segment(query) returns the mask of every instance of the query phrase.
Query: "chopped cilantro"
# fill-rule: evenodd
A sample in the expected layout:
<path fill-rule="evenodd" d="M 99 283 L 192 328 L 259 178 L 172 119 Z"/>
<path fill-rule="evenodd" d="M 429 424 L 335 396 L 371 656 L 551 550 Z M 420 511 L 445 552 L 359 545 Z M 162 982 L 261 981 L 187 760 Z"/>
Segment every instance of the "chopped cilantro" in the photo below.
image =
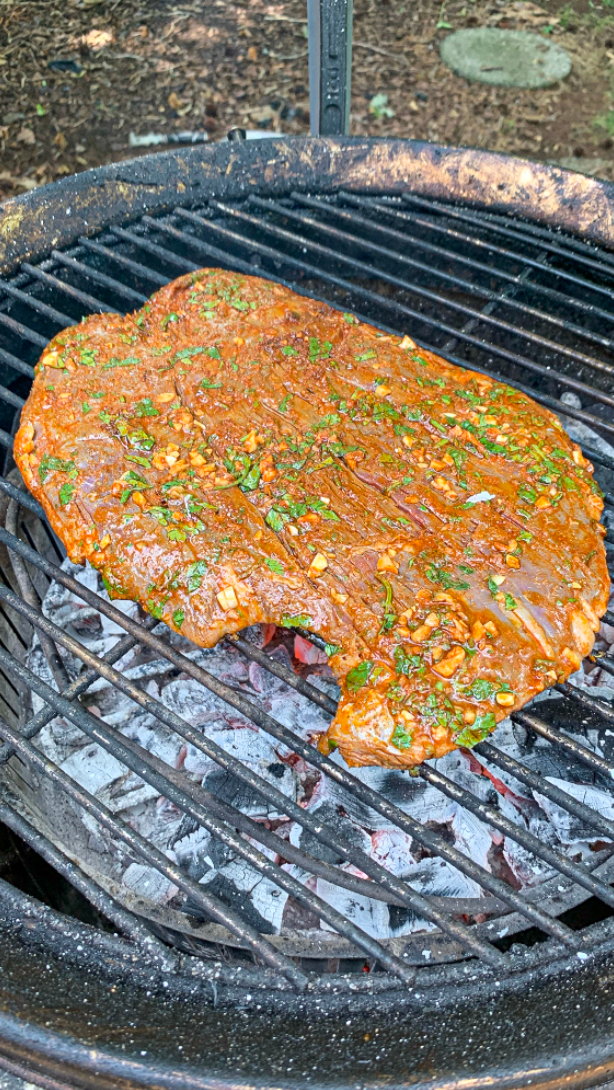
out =
<path fill-rule="evenodd" d="M 312 623 L 312 618 L 306 614 L 293 615 L 283 614 L 281 623 L 283 627 L 291 628 L 298 627 L 308 628 Z"/>
<path fill-rule="evenodd" d="M 346 686 L 350 692 L 356 692 L 366 684 L 373 670 L 373 662 L 369 660 L 365 660 L 348 672 L 346 679 Z"/>
<path fill-rule="evenodd" d="M 455 738 L 456 745 L 471 748 L 476 745 L 486 737 L 496 727 L 496 718 L 494 712 L 490 712 L 485 714 L 479 715 L 471 726 L 466 726 Z"/>
<path fill-rule="evenodd" d="M 413 735 L 406 730 L 407 729 L 398 722 L 390 739 L 390 743 L 400 750 L 403 750 L 411 748 L 413 741 Z"/>
<path fill-rule="evenodd" d="M 287 345 L 282 348 L 282 352 L 284 355 L 289 357 L 298 355 L 298 350 L 291 346 Z"/>
<path fill-rule="evenodd" d="M 266 557 L 265 562 L 266 566 L 274 573 L 280 575 L 284 575 L 284 570 L 283 566 L 279 560 L 275 558 Z"/>
<path fill-rule="evenodd" d="M 134 414 L 139 417 L 153 417 L 159 415 L 159 411 L 154 407 L 150 398 L 145 398 L 135 405 Z"/>
<path fill-rule="evenodd" d="M 177 628 L 181 628 L 184 618 L 184 612 L 180 607 L 173 612 L 172 616 L 173 622 Z"/>
<path fill-rule="evenodd" d="M 57 457 L 45 454 L 42 458 L 39 467 L 39 476 L 42 484 L 44 483 L 49 473 L 55 471 L 66 473 L 74 478 L 77 473 L 74 461 L 70 460 L 64 460 Z"/>
<path fill-rule="evenodd" d="M 202 559 L 191 564 L 188 569 L 188 582 L 187 587 L 189 595 L 193 593 L 201 587 L 203 575 L 205 574 L 207 567 L 207 563 Z"/>
<path fill-rule="evenodd" d="M 62 486 L 59 492 L 59 498 L 61 506 L 65 506 L 71 502 L 75 489 L 75 485 L 67 482 L 62 485 Z"/>

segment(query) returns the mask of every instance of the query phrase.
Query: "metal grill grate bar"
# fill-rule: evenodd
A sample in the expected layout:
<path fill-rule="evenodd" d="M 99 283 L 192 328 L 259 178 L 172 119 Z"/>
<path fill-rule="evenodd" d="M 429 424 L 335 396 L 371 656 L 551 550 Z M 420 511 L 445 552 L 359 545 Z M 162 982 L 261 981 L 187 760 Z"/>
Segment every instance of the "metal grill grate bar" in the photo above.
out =
<path fill-rule="evenodd" d="M 519 303 L 514 299 L 447 273 L 407 255 L 376 244 L 354 233 L 337 229 L 322 221 L 287 208 L 278 202 L 255 197 L 250 200 L 251 205 L 327 234 L 337 241 L 346 243 L 355 250 L 363 249 L 381 257 L 415 269 L 417 273 L 438 277 L 454 288 L 482 297 L 487 302 L 508 306 L 583 336 L 584 331 L 559 320 L 554 316 Z M 614 374 L 614 368 L 600 359 L 588 356 L 579 351 L 492 316 L 492 312 L 458 303 L 439 293 L 428 291 L 412 281 L 411 290 L 432 302 L 439 303 L 471 318 L 509 333 L 522 336 L 542 349 L 554 351 L 609 374 Z M 329 201 L 297 195 L 296 199 L 309 208 L 343 217 L 354 228 L 362 223 L 372 226 L 376 226 L 350 212 L 345 212 Z M 568 381 L 568 376 L 548 371 L 523 357 L 515 356 L 517 363 L 542 375 L 549 374 L 558 381 Z M 365 264 L 363 270 L 375 280 L 383 274 L 378 268 Z M 596 396 L 598 391 L 583 384 L 584 391 Z M 398 232 L 394 232 L 400 242 L 406 245 L 408 240 Z M 397 280 L 398 287 L 409 287 L 411 283 Z M 606 347 L 614 347 L 609 341 L 603 340 Z M 335 255 L 345 260 L 345 254 Z"/>
<path fill-rule="evenodd" d="M 435 211 L 451 218 L 466 222 L 484 230 L 524 243 L 528 241 L 518 229 L 489 220 L 488 225 L 481 224 L 478 216 L 468 210 L 461 210 L 457 207 L 443 204 L 413 195 L 403 194 L 402 199 L 406 205 L 415 205 L 429 211 Z M 513 251 L 502 251 L 516 260 L 520 260 L 552 275 L 560 277 L 588 291 L 596 291 L 611 298 L 611 289 L 597 285 L 592 282 L 565 272 L 538 259 L 532 259 Z M 613 276 L 614 270 L 604 268 L 604 263 L 596 259 L 588 259 L 578 254 L 575 260 L 591 268 L 600 275 Z M 562 248 L 546 239 L 540 239 L 540 249 L 568 260 L 569 256 Z M 474 236 L 467 236 L 467 240 L 476 241 Z M 481 244 L 490 247 L 489 241 Z"/>
<path fill-rule="evenodd" d="M 32 848 L 76 889 L 80 892 L 110 921 L 124 934 L 156 957 L 165 969 L 172 971 L 177 966 L 177 959 L 169 949 L 161 942 L 131 913 L 122 907 L 91 878 L 87 875 L 24 818 L 5 802 L 0 802 L 0 821 L 9 828 Z"/>
<path fill-rule="evenodd" d="M 365 319 L 384 327 L 378 316 L 383 309 L 393 315 L 394 331 L 408 319 L 479 352 L 490 369 L 492 358 L 576 393 L 611 410 L 614 397 L 577 378 L 475 336 L 479 323 L 499 335 L 520 337 L 535 350 L 576 361 L 596 373 L 613 375 L 614 365 L 491 315 L 497 305 L 611 351 L 613 339 L 512 297 L 519 289 L 540 299 L 613 323 L 613 313 L 558 290 L 563 285 L 610 297 L 609 289 L 547 263 L 542 253 L 569 259 L 568 252 L 551 244 L 546 230 L 531 230 L 463 212 L 476 235 L 450 226 L 451 209 L 425 200 L 421 214 L 406 203 L 341 194 L 333 201 L 294 194 L 294 206 L 277 201 L 247 200 L 256 213 L 215 201 L 206 210 L 177 209 L 167 218 L 144 217 L 130 229 L 112 228 L 98 240 L 83 239 L 66 255 L 56 250 L 42 268 L 25 263 L 22 273 L 58 296 L 97 312 L 113 309 L 79 286 L 88 279 L 133 308 L 147 297 L 125 283 L 160 286 L 169 282 L 166 270 L 192 271 L 199 268 L 187 254 L 269 278 L 320 299 L 326 286 L 365 305 Z M 477 883 L 541 930 L 573 948 L 584 939 L 472 860 L 279 723 L 242 694 L 238 694 L 158 637 L 153 618 L 141 626 L 76 582 L 29 546 L 2 530 L 0 540 L 14 553 L 115 621 L 128 633 L 101 661 L 6 587 L 0 586 L 0 601 L 83 661 L 87 669 L 60 695 L 49 689 L 46 707 L 30 720 L 20 741 L 24 746 L 66 704 L 64 715 L 205 827 L 213 829 L 254 868 L 289 891 L 293 881 L 253 845 L 292 856 L 291 862 L 358 894 L 411 908 L 492 966 L 508 963 L 498 950 L 445 912 L 436 899 L 426 899 L 283 795 L 112 667 L 136 643 L 149 647 L 246 716 L 346 791 Z M 368 876 L 362 879 L 339 871 L 314 855 L 292 846 L 150 755 L 73 701 L 101 676 L 308 831 Z M 614 892 L 586 867 L 573 862 L 428 765 L 420 770 L 423 779 L 608 905 L 614 905 Z M 486 742 L 474 751 L 613 840 L 614 824 Z M 406 982 L 415 977 L 409 966 L 299 884 L 290 893 L 371 958 Z M 530 713 L 517 713 L 517 722 L 582 762 L 611 786 L 612 765 L 583 745 Z M 332 699 L 239 636 L 231 638 L 232 646 L 333 715 L 336 708 Z M 428 304 L 468 319 L 462 329 L 351 280 L 357 274 L 405 290 Z M 614 434 L 609 417 L 569 405 L 511 379 L 512 385 L 552 408 L 601 432 Z M 7 286 L 4 295 L 59 327 L 75 321 L 27 292 L 31 285 L 22 277 Z M 13 318 L 0 311 L 0 330 L 30 346 L 45 347 L 46 339 Z M 463 270 L 458 276 L 394 249 L 412 241 L 417 230 L 420 250 Z M 562 685 L 561 692 L 584 708 L 614 722 L 614 710 L 571 687 Z M 30 689 L 45 685 L 0 647 L 0 665 Z M 419 277 L 435 277 L 443 288 L 476 297 L 486 304 L 483 311 L 426 287 Z M 593 252 L 577 243 L 573 260 L 587 270 L 614 277 Z M 2 479 L 0 490 L 44 519 L 37 501 Z M 455 363 L 502 379 L 500 374 L 416 338 Z M 246 944 L 269 965 L 274 947 L 255 932 Z M 0 362 L 29 377 L 33 370 L 10 352 L 0 348 Z M 606 469 L 614 470 L 614 459 L 582 445 L 588 457 Z M 17 409 L 23 402 L 12 390 L 0 387 L 0 399 Z M 417 279 L 400 279 L 387 271 L 392 260 Z M 525 278 L 531 270 L 549 275 L 549 284 L 534 284 Z M 486 275 L 505 284 L 501 292 L 483 286 Z M 78 287 L 60 277 L 63 267 L 73 273 Z M 10 450 L 12 437 L 0 429 L 0 443 Z M 298 225 L 296 231 L 277 225 L 275 218 Z M 0 747 L 0 762 L 10 756 L 11 746 Z M 449 239 L 449 247 L 428 240 L 434 237 Z M 316 232 L 331 245 L 305 237 Z M 509 240 L 503 247 L 491 242 L 495 236 Z M 476 259 L 486 251 L 495 265 Z M 301 973 L 293 982 L 301 987 L 305 980 Z M 268 267 L 253 264 L 255 255 Z M 395 227 L 380 222 L 387 215 Z M 227 917 L 226 904 L 217 907 Z"/>
<path fill-rule="evenodd" d="M 382 307 L 394 311 L 403 322 L 408 318 L 463 341 L 468 345 L 487 350 L 489 354 L 498 356 L 513 364 L 518 362 L 514 354 L 498 346 L 484 343 L 481 339 L 437 319 L 427 318 L 417 310 L 381 295 L 294 256 L 274 249 L 254 239 L 242 235 L 186 209 L 177 209 L 177 215 L 253 252 L 263 255 L 346 291 L 349 295 L 363 299 L 370 306 Z M 587 412 L 574 408 L 513 381 L 514 386 L 533 397 L 539 402 L 553 406 L 557 410 L 582 421 L 599 430 L 614 433 L 614 425 Z M 155 230 L 168 235 L 197 250 L 207 251 L 207 244 L 200 239 L 159 220 L 143 217 L 143 221 Z M 257 217 L 218 202 L 212 202 L 219 211 L 244 221 L 261 232 L 263 228 L 276 235 L 281 235 L 281 229 L 273 228 Z M 493 376 L 492 371 L 447 353 L 448 360 Z M 285 231 L 292 243 L 294 253 L 305 249 L 306 241 Z M 425 342 L 425 338 L 418 338 L 424 347 L 440 353 L 442 349 Z M 398 287 L 399 281 L 389 276 L 389 281 Z M 227 256 L 226 260 L 236 265 L 235 258 Z M 270 278 L 283 282 L 280 277 L 268 274 Z M 331 253 L 328 258 L 336 261 L 338 256 Z M 377 273 L 380 279 L 386 280 L 385 274 Z M 361 262 L 354 262 L 364 271 Z M 494 376 L 501 381 L 503 377 L 499 374 Z"/>
<path fill-rule="evenodd" d="M 92 312 L 112 312 L 113 308 L 105 304 L 67 282 L 38 267 L 24 262 L 21 267 L 28 275 L 62 294 L 66 295 L 75 302 L 85 307 Z M 69 325 L 75 324 L 76 320 L 72 318 L 62 324 Z"/>
<path fill-rule="evenodd" d="M 546 931 L 552 931 L 553 921 L 532 906 L 502 882 L 447 844 L 443 838 L 425 828 L 333 763 L 244 698 L 240 697 L 177 651 L 163 644 L 150 634 L 142 632 L 143 641 L 152 645 L 161 653 L 253 720 L 311 763 L 325 771 L 334 771 L 334 778 L 346 785 L 350 784 L 354 794 L 361 791 L 367 804 L 379 810 L 425 845 L 435 851 L 491 892 L 522 912 L 526 918 L 531 918 Z M 98 670 L 143 705 L 219 763 L 229 764 L 228 754 L 219 755 L 216 746 L 207 739 L 188 731 L 187 725 L 165 709 L 159 710 L 157 703 L 121 676 L 110 676 L 100 665 Z M 116 609 L 79 585 L 63 572 L 41 558 L 15 539 L 11 541 L 5 531 L 0 531 L 0 539 L 53 576 L 128 630 L 140 629 Z M 367 872 L 374 862 L 362 856 L 358 864 Z M 288 812 L 289 801 L 282 796 L 280 802 L 275 798 L 275 805 Z M 232 771 L 247 781 L 248 774 L 244 768 L 233 766 Z M 307 815 L 303 813 L 296 818 L 305 826 Z M 250 782 L 260 793 L 265 794 L 261 784 Z M 59 632 L 53 637 L 64 643 L 66 637 Z M 23 613 L 27 611 L 27 606 L 19 601 L 18 609 Z M 322 829 L 311 828 L 323 840 Z M 585 871 L 580 871 L 581 885 L 585 880 Z M 85 659 L 83 649 L 74 652 Z M 335 848 L 339 849 L 339 840 L 334 837 Z M 273 790 L 266 784 L 269 797 Z"/>
<path fill-rule="evenodd" d="M 0 721 L 0 736 L 14 748 L 17 754 L 48 780 L 59 786 L 65 794 L 93 817 L 113 835 L 121 839 L 127 848 L 163 874 L 176 886 L 191 897 L 204 911 L 230 930 L 260 958 L 280 971 L 297 987 L 303 989 L 308 980 L 285 956 L 277 951 L 237 914 L 208 893 L 204 887 L 188 878 L 165 856 L 92 795 L 80 786 L 4 721 Z M 66 701 L 0 648 L 0 662 L 5 669 L 22 679 L 50 703 L 54 703 L 59 712 L 72 717 L 75 710 L 70 702 Z"/>
<path fill-rule="evenodd" d="M 452 260 L 489 276 L 494 276 L 508 283 L 511 289 L 516 288 L 530 290 L 531 294 L 576 309 L 592 318 L 599 317 L 609 322 L 614 320 L 613 314 L 548 286 L 525 279 L 531 270 L 527 267 L 519 276 L 508 272 L 499 265 L 490 265 L 469 257 L 464 253 L 428 242 L 419 231 L 412 234 L 401 234 L 405 246 L 409 240 L 418 243 L 421 248 L 448 261 Z M 428 231 L 454 237 L 469 243 L 473 241 L 472 236 L 462 236 L 457 232 L 447 230 L 442 224 L 417 216 L 390 204 L 362 197 L 344 191 L 338 194 L 338 199 L 365 211 L 373 211 L 387 216 L 410 227 L 415 225 Z M 577 331 L 579 336 L 614 349 L 614 340 L 600 336 L 586 327 L 569 324 L 563 327 Z M 519 255 L 491 246 L 487 248 L 501 256 L 511 256 L 517 260 Z M 379 229 L 388 230 L 378 221 L 368 220 L 369 225 Z M 395 235 L 402 233 L 394 230 Z"/>
<path fill-rule="evenodd" d="M 189 726 L 186 722 L 95 656 L 85 651 L 82 646 L 32 609 L 10 590 L 0 586 L 0 598 L 17 610 L 31 622 L 88 664 L 94 664 L 97 672 L 220 765 L 250 785 L 278 809 L 299 822 L 325 844 L 345 856 L 403 900 L 408 906 L 435 923 L 469 948 L 488 958 L 490 951 L 474 939 L 470 932 L 432 907 L 430 903 L 382 868 L 366 855 L 338 836 L 331 837 L 319 822 L 208 739 Z M 250 709 L 246 712 L 254 721 L 265 720 L 264 727 L 272 720 L 248 701 L 237 702 L 236 695 L 222 683 L 217 682 L 218 695 L 245 712 L 245 703 Z M 539 925 L 550 931 L 554 928 L 559 938 L 564 934 L 558 922 L 531 908 Z M 117 609 L 102 609 L 105 603 L 91 592 L 85 596 L 81 587 L 81 597 L 118 620 L 124 616 Z M 504 884 L 482 871 L 483 876 L 493 885 L 492 892 L 504 899 L 510 898 L 510 892 Z M 167 658 L 183 660 L 185 670 L 189 661 L 160 641 L 156 641 L 156 649 Z M 511 894 L 515 907 L 525 911 L 525 902 Z M 18 543 L 3 531 L 5 543 L 14 549 Z M 301 743 L 307 755 L 315 753 L 314 748 Z M 34 733 L 31 726 L 26 726 L 27 735 Z M 140 627 L 130 622 L 131 629 Z M 301 740 L 290 734 L 294 742 Z M 209 675 L 197 667 L 199 673 Z"/>

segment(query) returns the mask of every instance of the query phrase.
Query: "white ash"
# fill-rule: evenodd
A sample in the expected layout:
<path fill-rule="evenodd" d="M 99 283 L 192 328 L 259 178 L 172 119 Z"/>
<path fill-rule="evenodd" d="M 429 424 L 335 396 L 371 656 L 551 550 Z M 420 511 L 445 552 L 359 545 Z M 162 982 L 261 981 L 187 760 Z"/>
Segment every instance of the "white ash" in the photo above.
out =
<path fill-rule="evenodd" d="M 322 822 L 327 830 L 343 836 L 423 895 L 480 899 L 480 887 L 442 859 L 429 853 L 416 839 L 343 790 L 189 676 L 180 673 L 157 653 L 140 647 L 128 652 L 118 665 L 122 672 L 197 730 Z M 44 753 L 200 883 L 267 933 L 316 925 L 313 916 L 295 901 L 62 717 L 55 718 L 40 733 L 36 743 Z M 410 910 L 352 893 L 283 860 L 284 840 L 352 874 L 362 875 L 262 797 L 100 678 L 81 700 L 91 712 L 170 766 L 258 822 L 265 822 L 279 835 L 279 853 L 253 843 L 270 859 L 376 938 L 399 936 L 433 927 Z M 446 841 L 488 870 L 512 875 L 517 888 L 532 887 L 551 876 L 551 871 L 510 838 L 492 828 L 420 778 L 385 768 L 352 769 L 353 775 L 388 798 L 407 815 L 445 837 Z M 468 751 L 456 751 L 433 763 L 441 773 L 522 828 L 574 858 L 589 858 L 592 844 L 605 839 L 496 766 Z M 238 693 L 242 693 L 306 741 L 327 728 L 330 716 L 282 681 L 242 656 L 230 641 L 205 651 L 160 626 L 163 637 Z M 608 817 L 614 815 L 613 801 L 589 781 L 587 770 L 538 737 L 527 740 L 526 730 L 505 720 L 492 739 L 497 746 Z M 202 919 L 202 910 L 185 899 L 172 882 L 127 854 L 94 819 L 78 812 L 93 867 L 114 852 L 117 877 L 135 894 L 158 905 L 184 909 L 187 914 Z M 108 653 L 124 631 L 59 585 L 51 585 L 44 601 L 44 614 L 98 655 Z M 322 656 L 297 637 L 301 674 L 330 697 L 339 691 Z M 574 683 L 607 698 L 614 690 L 601 670 L 582 670 L 573 678 Z M 36 636 L 28 655 L 28 665 L 49 684 L 56 687 Z M 76 567 L 65 560 L 63 567 L 84 585 L 107 598 L 94 569 Z M 601 754 L 604 737 L 593 728 L 575 737 Z M 280 642 L 271 654 L 289 669 L 295 665 L 287 645 Z M 82 662 L 62 651 L 70 679 L 78 675 Z M 264 646 L 266 630 L 257 626 L 246 634 L 257 646 Z M 614 641 L 614 629 L 603 626 L 599 646 L 610 647 Z M 135 604 L 115 602 L 128 616 L 139 616 Z M 331 759 L 345 767 L 337 750 Z M 34 712 L 43 704 L 33 695 Z M 571 767 L 576 784 L 567 782 Z"/>

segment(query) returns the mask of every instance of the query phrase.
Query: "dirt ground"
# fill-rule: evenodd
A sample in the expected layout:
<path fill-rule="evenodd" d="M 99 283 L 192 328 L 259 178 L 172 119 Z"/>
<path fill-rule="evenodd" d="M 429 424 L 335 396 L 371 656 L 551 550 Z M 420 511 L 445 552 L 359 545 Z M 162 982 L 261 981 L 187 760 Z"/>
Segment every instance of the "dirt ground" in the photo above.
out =
<path fill-rule="evenodd" d="M 252 0 L 243 3 L 211 0 L 0 0 L 0 199 L 73 172 L 135 155 L 129 135 L 203 129 L 215 140 L 237 125 L 295 134 L 309 131 L 306 20 L 306 0 Z M 543 0 L 540 6 L 527 0 L 355 0 L 352 114 L 352 134 L 395 135 L 487 148 L 568 165 L 614 179 L 614 0 Z M 561 44 L 571 54 L 573 69 L 566 81 L 546 90 L 519 91 L 466 83 L 439 61 L 439 42 L 454 29 L 483 25 L 529 30 Z"/>

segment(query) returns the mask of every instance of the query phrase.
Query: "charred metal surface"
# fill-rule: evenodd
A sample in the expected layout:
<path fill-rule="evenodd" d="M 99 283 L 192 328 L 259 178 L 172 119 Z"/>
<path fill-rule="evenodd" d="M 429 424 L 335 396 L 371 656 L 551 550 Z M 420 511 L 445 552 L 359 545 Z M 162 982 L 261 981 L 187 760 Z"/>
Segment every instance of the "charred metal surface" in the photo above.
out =
<path fill-rule="evenodd" d="M 488 1086 L 495 1090 L 529 1086 L 541 1090 L 564 1086 L 572 1089 L 605 1083 L 614 1073 L 614 1037 L 609 1020 L 614 998 L 614 976 L 603 955 L 611 950 L 611 940 L 585 962 L 569 957 L 538 976 L 529 971 L 494 993 L 465 966 L 463 996 L 449 983 L 395 994 L 378 987 L 375 973 L 370 998 L 341 988 L 340 978 L 333 978 L 325 1001 L 296 996 L 288 986 L 286 1004 L 273 1006 L 255 978 L 241 982 L 241 972 L 205 964 L 197 977 L 184 968 L 169 975 L 152 962 L 141 962 L 129 944 L 106 935 L 103 943 L 92 929 L 63 917 L 0 882 L 0 1061 L 44 1086 L 99 1089 L 141 1087 L 202 1088 L 330 1086 L 407 1085 L 414 1090 L 464 1090 Z M 565 970 L 565 988 L 561 988 L 561 970 Z"/>
<path fill-rule="evenodd" d="M 537 222 L 565 229 L 609 247 L 614 247 L 614 185 L 543 164 L 478 150 L 445 147 L 427 142 L 392 140 L 290 138 L 216 144 L 148 156 L 90 170 L 26 193 L 0 205 L 0 272 L 9 273 L 22 260 L 37 260 L 53 247 L 67 246 L 80 235 L 91 235 L 104 227 L 213 197 L 235 199 L 256 191 L 261 196 L 279 196 L 293 191 L 333 193 L 342 188 L 364 193 L 387 190 L 392 194 L 406 192 L 467 203 L 495 211 L 530 215 Z"/>

